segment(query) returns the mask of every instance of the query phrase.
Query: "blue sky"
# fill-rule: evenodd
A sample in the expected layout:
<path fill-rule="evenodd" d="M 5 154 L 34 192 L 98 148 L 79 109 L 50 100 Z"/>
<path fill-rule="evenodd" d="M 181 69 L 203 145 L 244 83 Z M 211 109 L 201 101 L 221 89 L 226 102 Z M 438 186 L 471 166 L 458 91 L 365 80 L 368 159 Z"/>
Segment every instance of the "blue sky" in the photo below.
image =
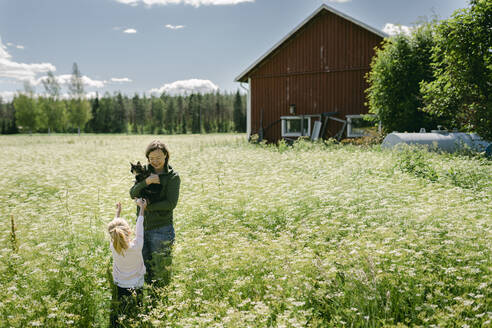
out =
<path fill-rule="evenodd" d="M 5 99 L 11 98 L 16 91 L 23 89 L 24 79 L 29 81 L 35 86 L 37 94 L 44 92 L 41 80 L 48 70 L 53 70 L 65 92 L 73 62 L 77 63 L 84 77 L 85 89 L 88 94 L 120 91 L 131 96 L 136 92 L 149 94 L 153 91 L 164 91 L 175 93 L 194 90 L 204 92 L 218 88 L 223 91 L 236 91 L 240 85 L 233 81 L 236 77 L 324 3 L 379 30 L 391 31 L 393 25 L 411 26 L 425 17 L 436 15 L 441 19 L 448 18 L 456 9 L 468 7 L 468 0 L 335 0 L 331 1 L 315 0 L 0 0 L 0 95 Z"/>

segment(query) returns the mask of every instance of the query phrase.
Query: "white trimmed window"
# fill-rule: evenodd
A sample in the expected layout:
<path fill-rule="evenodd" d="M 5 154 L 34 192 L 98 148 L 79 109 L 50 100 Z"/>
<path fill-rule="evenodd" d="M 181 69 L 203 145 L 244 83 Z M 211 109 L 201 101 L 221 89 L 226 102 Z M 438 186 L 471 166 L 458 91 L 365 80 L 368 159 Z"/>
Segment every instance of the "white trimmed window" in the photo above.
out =
<path fill-rule="evenodd" d="M 363 119 L 365 115 L 346 115 L 347 125 L 347 138 L 356 137 L 368 136 L 373 135 L 376 130 L 374 126 L 374 122 Z M 380 124 L 378 129 L 380 132 Z"/>
<path fill-rule="evenodd" d="M 307 116 L 281 116 L 281 121 L 282 137 L 290 137 L 311 136 L 311 117 Z"/>

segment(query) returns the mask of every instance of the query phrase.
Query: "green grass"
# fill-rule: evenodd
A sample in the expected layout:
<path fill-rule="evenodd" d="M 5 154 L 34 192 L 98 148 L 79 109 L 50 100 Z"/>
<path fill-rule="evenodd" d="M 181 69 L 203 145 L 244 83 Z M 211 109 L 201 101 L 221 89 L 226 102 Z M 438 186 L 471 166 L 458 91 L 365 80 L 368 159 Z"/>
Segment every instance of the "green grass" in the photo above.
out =
<path fill-rule="evenodd" d="M 161 299 L 142 313 L 141 319 L 146 325 L 178 327 L 376 327 L 387 326 L 458 327 L 489 327 L 492 321 L 491 241 L 492 237 L 492 162 L 479 157 L 430 153 L 412 148 L 393 153 L 376 147 L 359 147 L 348 145 L 297 143 L 292 147 L 248 145 L 244 135 L 159 136 L 170 148 L 172 165 L 182 178 L 180 200 L 175 212 L 176 237 L 171 285 L 156 291 Z M 105 227 L 114 215 L 113 205 L 122 200 L 124 217 L 134 223 L 134 206 L 127 193 L 132 183 L 128 161 L 145 160 L 143 152 L 152 136 L 55 135 L 51 136 L 1 136 L 0 216 L 0 327 L 43 327 L 104 327 L 108 325 L 111 294 L 106 276 L 110 255 Z M 16 225 L 15 241 L 11 233 L 11 215 Z"/>

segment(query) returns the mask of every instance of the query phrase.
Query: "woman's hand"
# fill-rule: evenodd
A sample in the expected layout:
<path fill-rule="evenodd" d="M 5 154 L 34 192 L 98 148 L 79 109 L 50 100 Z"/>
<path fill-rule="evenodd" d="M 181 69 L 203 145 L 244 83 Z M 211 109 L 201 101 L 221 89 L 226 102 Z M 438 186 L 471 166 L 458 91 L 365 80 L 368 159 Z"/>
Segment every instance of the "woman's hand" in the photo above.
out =
<path fill-rule="evenodd" d="M 146 209 L 147 205 L 147 201 L 146 200 L 142 198 L 138 198 L 136 201 L 136 204 L 142 209 Z"/>
<path fill-rule="evenodd" d="M 136 203 L 139 207 L 139 216 L 144 216 L 144 213 L 147 206 L 147 202 L 146 200 L 142 198 L 138 198 L 136 201 Z"/>
<path fill-rule="evenodd" d="M 150 176 L 145 179 L 147 185 L 154 184 L 160 184 L 160 180 L 158 175 L 156 174 L 151 174 Z"/>

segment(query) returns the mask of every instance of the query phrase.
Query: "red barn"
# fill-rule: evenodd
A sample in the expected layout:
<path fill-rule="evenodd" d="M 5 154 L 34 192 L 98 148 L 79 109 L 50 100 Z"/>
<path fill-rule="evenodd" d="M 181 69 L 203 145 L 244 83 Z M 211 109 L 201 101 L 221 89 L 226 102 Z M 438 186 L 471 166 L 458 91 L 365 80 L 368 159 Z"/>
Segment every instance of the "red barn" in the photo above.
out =
<path fill-rule="evenodd" d="M 359 115 L 368 113 L 368 108 L 364 105 L 365 99 L 364 90 L 368 87 L 364 77 L 369 70 L 371 59 L 375 53 L 374 48 L 380 44 L 386 34 L 344 14 L 326 5 L 322 5 L 311 15 L 237 77 L 235 81 L 249 83 L 247 114 L 247 127 L 248 137 L 254 134 L 259 134 L 269 141 L 276 141 L 282 138 L 295 138 L 299 136 L 313 136 L 313 130 L 321 137 L 333 137 L 342 130 L 347 136 L 355 136 L 355 125 L 348 124 L 345 130 L 345 122 L 349 122 Z"/>

